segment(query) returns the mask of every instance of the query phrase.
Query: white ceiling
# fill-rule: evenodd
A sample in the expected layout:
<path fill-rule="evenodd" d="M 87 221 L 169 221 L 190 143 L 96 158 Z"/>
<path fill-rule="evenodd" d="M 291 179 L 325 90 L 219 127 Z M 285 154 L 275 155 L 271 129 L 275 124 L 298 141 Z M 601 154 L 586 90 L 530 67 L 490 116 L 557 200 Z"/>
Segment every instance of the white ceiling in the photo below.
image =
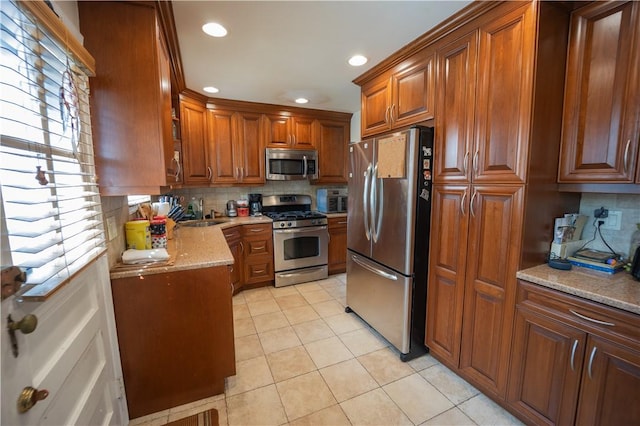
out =
<path fill-rule="evenodd" d="M 431 28 L 467 5 L 470 1 L 213 1 L 191 1 L 173 0 L 173 7 L 186 84 L 189 89 L 214 97 L 286 105 L 296 105 L 292 100 L 300 95 L 311 100 L 305 107 L 356 113 L 360 108 L 360 90 L 352 80 Z M 217 22 L 227 27 L 228 35 L 223 38 L 212 38 L 201 31 L 202 25 L 211 21 Z M 347 64 L 347 59 L 355 53 L 364 54 L 370 61 L 362 67 L 352 67 Z M 202 91 L 203 86 L 214 86 L 220 89 L 219 94 L 211 95 Z"/>

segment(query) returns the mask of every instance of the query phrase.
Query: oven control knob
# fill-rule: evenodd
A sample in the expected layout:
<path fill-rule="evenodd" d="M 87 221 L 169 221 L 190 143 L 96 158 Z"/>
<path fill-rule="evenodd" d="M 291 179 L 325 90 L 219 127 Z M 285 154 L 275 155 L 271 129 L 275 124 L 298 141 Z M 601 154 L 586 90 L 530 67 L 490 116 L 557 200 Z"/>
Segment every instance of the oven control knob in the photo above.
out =
<path fill-rule="evenodd" d="M 278 225 L 281 227 L 285 227 L 285 223 L 283 222 L 282 222 Z"/>
<path fill-rule="evenodd" d="M 287 225 L 288 227 L 292 227 L 292 223 L 290 222 L 288 222 Z"/>

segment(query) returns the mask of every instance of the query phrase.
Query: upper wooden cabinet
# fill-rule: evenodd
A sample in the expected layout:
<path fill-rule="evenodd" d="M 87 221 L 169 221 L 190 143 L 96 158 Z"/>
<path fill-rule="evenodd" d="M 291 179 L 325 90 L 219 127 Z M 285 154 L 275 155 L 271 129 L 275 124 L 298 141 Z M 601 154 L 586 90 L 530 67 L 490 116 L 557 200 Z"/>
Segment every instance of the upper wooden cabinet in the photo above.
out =
<path fill-rule="evenodd" d="M 640 129 L 640 2 L 595 2 L 574 11 L 572 15 L 565 92 L 562 146 L 558 182 L 581 183 L 640 183 L 640 162 L 638 158 Z"/>
<path fill-rule="evenodd" d="M 422 121 L 433 118 L 434 114 L 434 95 L 435 85 L 434 54 L 432 49 L 428 48 L 419 52 L 392 70 L 381 75 L 363 84 L 361 94 L 361 119 L 362 137 L 377 134 L 392 129 L 407 126 Z"/>
<path fill-rule="evenodd" d="M 185 96 L 181 96 L 180 101 L 180 119 L 182 141 L 181 139 L 183 162 L 183 180 L 184 184 L 208 184 L 211 178 L 212 172 L 210 160 L 210 147 L 208 142 L 207 127 L 207 114 L 204 102 L 189 98 Z"/>
<path fill-rule="evenodd" d="M 271 114 L 265 114 L 266 128 L 266 147 L 275 148 L 313 149 L 315 146 L 312 134 L 312 128 L 314 119 L 311 117 L 303 117 L 273 113 Z"/>
<path fill-rule="evenodd" d="M 490 22 L 440 47 L 437 53 L 438 85 L 436 126 L 434 182 L 524 183 L 526 178 L 528 155 L 532 91 L 533 81 L 527 75 L 533 67 L 534 14 L 516 10 Z"/>
<path fill-rule="evenodd" d="M 347 161 L 348 155 L 347 150 L 349 142 L 350 130 L 350 123 L 347 121 L 329 120 L 321 119 L 314 122 L 314 138 L 318 153 L 318 179 L 313 183 L 322 184 L 347 184 Z"/>
<path fill-rule="evenodd" d="M 211 182 L 215 184 L 264 184 L 264 167 L 262 129 L 262 122 L 260 114 L 256 114 L 215 109 L 207 111 L 208 138 L 211 149 L 212 178 Z"/>
<path fill-rule="evenodd" d="M 171 87 L 169 55 L 162 36 L 153 3 L 113 2 L 85 2 L 78 2 L 80 30 L 84 37 L 84 45 L 96 60 L 96 76 L 91 79 L 91 103 L 96 164 L 101 196 L 136 194 L 160 194 L 165 186 L 175 183 L 178 165 L 174 158 L 174 152 L 171 123 Z"/>

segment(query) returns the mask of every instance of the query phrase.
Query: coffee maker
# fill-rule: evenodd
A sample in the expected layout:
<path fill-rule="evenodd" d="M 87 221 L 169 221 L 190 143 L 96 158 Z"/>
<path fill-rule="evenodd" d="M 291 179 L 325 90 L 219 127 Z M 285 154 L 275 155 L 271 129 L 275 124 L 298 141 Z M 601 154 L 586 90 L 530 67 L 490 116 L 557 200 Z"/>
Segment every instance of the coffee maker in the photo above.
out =
<path fill-rule="evenodd" d="M 248 194 L 249 201 L 250 213 L 253 216 L 260 216 L 262 215 L 261 210 L 262 212 L 262 194 Z"/>

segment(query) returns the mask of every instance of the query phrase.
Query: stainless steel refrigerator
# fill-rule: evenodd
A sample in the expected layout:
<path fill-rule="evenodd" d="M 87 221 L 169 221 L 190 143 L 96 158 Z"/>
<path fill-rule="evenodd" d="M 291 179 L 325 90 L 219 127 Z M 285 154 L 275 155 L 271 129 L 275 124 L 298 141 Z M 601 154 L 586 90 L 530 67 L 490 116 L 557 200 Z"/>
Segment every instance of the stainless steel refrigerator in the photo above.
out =
<path fill-rule="evenodd" d="M 354 312 L 370 325 L 399 350 L 401 360 L 406 361 L 427 351 L 424 342 L 429 231 L 432 181 L 433 129 L 426 127 L 413 127 L 405 130 L 354 143 L 349 146 L 348 216 L 347 257 L 347 312 Z"/>

